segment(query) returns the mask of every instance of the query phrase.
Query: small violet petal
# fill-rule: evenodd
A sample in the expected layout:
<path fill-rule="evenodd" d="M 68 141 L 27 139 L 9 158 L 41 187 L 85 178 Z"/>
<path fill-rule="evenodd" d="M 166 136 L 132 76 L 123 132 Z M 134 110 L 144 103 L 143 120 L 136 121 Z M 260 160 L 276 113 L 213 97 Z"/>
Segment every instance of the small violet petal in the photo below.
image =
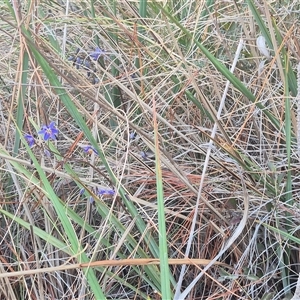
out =
<path fill-rule="evenodd" d="M 131 132 L 129 136 L 129 140 L 134 140 L 135 139 L 137 134 L 135 133 L 137 132 Z"/>
<path fill-rule="evenodd" d="M 49 152 L 46 148 L 44 151 L 44 153 L 46 156 L 46 157 L 50 158 L 51 154 L 50 155 L 50 150 Z"/>
<path fill-rule="evenodd" d="M 91 66 L 90 62 L 86 60 L 84 63 L 85 68 L 90 69 L 91 67 Z"/>
<path fill-rule="evenodd" d="M 28 144 L 31 149 L 34 145 L 35 144 L 35 140 L 33 136 L 29 134 L 25 134 L 24 137 Z"/>
<path fill-rule="evenodd" d="M 77 57 L 75 62 L 74 63 L 77 69 L 79 69 L 83 62 L 83 60 L 79 57 Z"/>
<path fill-rule="evenodd" d="M 111 189 L 99 189 L 98 191 L 98 195 L 101 195 L 99 196 L 104 195 L 114 195 L 115 193 L 115 191 Z"/>
<path fill-rule="evenodd" d="M 99 78 L 94 78 L 93 80 L 93 84 L 96 84 L 100 82 Z"/>
<path fill-rule="evenodd" d="M 89 199 L 91 205 L 92 204 L 95 202 L 95 201 L 93 197 L 91 195 Z"/>
<path fill-rule="evenodd" d="M 90 52 L 90 57 L 95 61 L 97 61 L 98 60 L 100 56 L 104 54 L 104 51 L 102 50 L 98 47 L 96 47 L 95 51 L 91 53 Z"/>
<path fill-rule="evenodd" d="M 86 146 L 84 146 L 83 149 L 85 153 L 92 154 L 93 152 L 98 155 L 98 154 L 97 150 L 92 147 L 93 146 L 88 145 Z"/>
<path fill-rule="evenodd" d="M 50 139 L 51 139 L 55 140 L 58 133 L 58 129 L 55 127 L 55 123 L 53 122 L 51 122 L 49 126 L 43 125 L 42 128 L 38 133 L 42 135 L 43 135 L 44 142 Z"/>

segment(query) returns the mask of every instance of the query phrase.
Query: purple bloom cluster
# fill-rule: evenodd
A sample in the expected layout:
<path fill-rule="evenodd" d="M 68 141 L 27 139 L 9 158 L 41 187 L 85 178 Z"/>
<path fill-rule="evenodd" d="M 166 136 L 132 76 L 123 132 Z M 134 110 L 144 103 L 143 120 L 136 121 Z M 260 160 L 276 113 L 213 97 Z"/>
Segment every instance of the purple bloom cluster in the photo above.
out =
<path fill-rule="evenodd" d="M 98 61 L 99 57 L 103 55 L 105 55 L 105 51 L 101 49 L 98 47 L 96 47 L 95 50 L 88 54 L 85 58 L 78 55 L 80 51 L 80 49 L 78 48 L 75 56 L 71 56 L 67 59 L 70 61 L 73 61 L 73 65 L 78 69 L 82 67 L 83 69 L 87 70 L 87 76 L 90 77 L 91 73 L 92 71 L 93 73 L 93 65 L 91 64 L 91 60 Z M 99 82 L 99 79 L 94 76 L 93 81 L 94 85 L 95 84 Z"/>
<path fill-rule="evenodd" d="M 116 192 L 112 189 L 103 189 L 99 188 L 97 192 L 97 193 L 99 196 L 106 195 L 106 196 L 109 195 L 114 195 L 115 193 Z"/>
<path fill-rule="evenodd" d="M 46 141 L 50 140 L 51 139 L 55 140 L 57 135 L 59 131 L 58 130 L 55 126 L 55 122 L 51 122 L 49 126 L 45 125 L 43 125 L 41 130 L 37 133 L 43 135 L 43 140 Z M 30 134 L 26 133 L 24 136 L 24 137 L 28 144 L 31 149 L 35 144 L 35 138 Z"/>
<path fill-rule="evenodd" d="M 84 59 L 80 57 L 76 57 L 75 61 L 74 59 L 74 64 L 76 67 L 76 69 L 78 69 L 82 66 L 85 69 L 90 70 L 91 66 L 90 61 Z"/>
<path fill-rule="evenodd" d="M 48 125 L 43 125 L 41 130 L 37 132 L 41 135 L 44 141 L 52 140 L 50 139 L 55 140 L 59 131 L 56 127 L 54 122 L 52 122 Z M 111 195 L 111 196 L 115 194 L 115 191 L 112 189 L 106 188 L 96 188 L 94 193 L 98 196 L 107 196 Z M 28 144 L 31 149 L 35 144 L 35 139 L 31 134 L 25 133 L 24 137 Z M 82 147 L 83 151 L 90 154 L 94 153 L 98 155 L 98 153 L 96 149 L 94 149 L 91 145 L 87 145 Z M 50 156 L 50 153 L 46 148 L 45 153 L 46 156 Z M 83 194 L 85 190 L 81 188 L 80 193 L 81 196 Z M 90 200 L 92 204 L 94 201 L 93 197 L 91 195 Z"/>

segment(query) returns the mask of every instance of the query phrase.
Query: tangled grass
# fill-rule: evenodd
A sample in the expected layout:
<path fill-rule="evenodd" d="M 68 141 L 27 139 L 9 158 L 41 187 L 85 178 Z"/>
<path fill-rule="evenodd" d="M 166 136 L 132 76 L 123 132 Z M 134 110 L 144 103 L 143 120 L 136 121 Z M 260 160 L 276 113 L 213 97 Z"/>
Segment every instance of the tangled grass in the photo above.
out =
<path fill-rule="evenodd" d="M 300 50 L 298 24 L 300 6 L 297 1 L 208 1 L 131 1 L 97 0 L 72 2 L 0 0 L 0 52 L 0 99 L 1 219 L 0 244 L 0 299 L 263 299 L 300 299 L 299 266 L 299 190 L 300 116 L 299 107 Z"/>

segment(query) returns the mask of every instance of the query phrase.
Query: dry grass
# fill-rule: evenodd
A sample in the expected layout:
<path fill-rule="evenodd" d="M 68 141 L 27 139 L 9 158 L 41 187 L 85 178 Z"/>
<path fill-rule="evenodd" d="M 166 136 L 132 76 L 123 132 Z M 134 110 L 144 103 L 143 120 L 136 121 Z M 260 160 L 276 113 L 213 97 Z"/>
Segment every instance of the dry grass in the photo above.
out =
<path fill-rule="evenodd" d="M 158 4 L 147 1 L 147 16 L 143 18 L 142 1 L 95 1 L 92 10 L 90 1 L 71 3 L 67 12 L 65 3 L 50 1 L 24 2 L 17 18 L 12 17 L 19 4 L 13 0 L 14 6 L 0 0 L 0 85 L 0 159 L 0 207 L 0 299 L 103 299 L 96 292 L 99 287 L 107 299 L 163 299 L 160 267 L 146 263 L 148 259 L 159 258 L 159 219 L 158 186 L 162 185 L 164 192 L 164 208 L 169 259 L 204 259 L 205 263 L 189 263 L 185 272 L 181 264 L 170 265 L 170 289 L 173 299 L 183 299 L 185 290 L 191 288 L 184 299 L 292 299 L 299 273 L 299 141 L 298 102 L 296 77 L 300 54 L 297 18 L 300 8 L 296 0 L 281 6 L 272 0 L 254 4 L 264 23 L 259 29 L 259 18 L 250 10 L 252 2 L 220 1 L 207 8 L 209 1 L 166 1 L 164 14 Z M 256 40 L 265 25 L 273 46 L 270 59 L 265 58 L 256 46 Z M 53 120 L 59 130 L 58 140 L 46 143 L 36 132 Z M 93 144 L 73 112 L 77 109 L 102 153 L 85 153 L 82 147 Z M 237 55 L 237 63 L 233 72 L 239 83 L 232 82 L 226 87 L 228 77 L 217 67 L 224 64 L 230 70 Z M 35 144 L 30 151 L 18 131 L 35 135 Z M 154 101 L 156 109 L 160 154 L 155 150 Z M 161 162 L 162 180 L 157 184 L 155 151 Z M 105 53 L 95 62 L 90 55 L 99 46 Z M 116 195 L 97 195 L 97 188 L 116 190 Z M 123 265 L 100 264 L 96 262 L 122 259 Z M 199 42 L 209 50 L 213 58 L 206 56 L 194 40 Z M 50 77 L 55 75 L 63 88 L 54 87 Z M 33 160 L 34 156 L 48 178 L 44 179 Z M 145 265 L 129 263 L 130 259 L 145 259 Z M 93 262 L 92 275 L 82 263 Z M 243 92 L 240 83 L 253 95 L 254 101 Z M 179 28 L 172 17 L 187 29 L 188 33 Z M 59 214 L 57 207 L 61 207 L 66 220 Z M 243 49 L 238 53 L 241 37 L 243 41 Z M 44 69 L 41 56 L 49 63 Z M 15 273 L 29 270 L 32 274 Z M 71 104 L 67 106 L 64 99 L 70 99 Z M 48 272 L 37 272 L 46 267 Z M 268 23 L 274 15 L 274 24 Z M 210 264 L 215 257 L 218 263 Z"/>

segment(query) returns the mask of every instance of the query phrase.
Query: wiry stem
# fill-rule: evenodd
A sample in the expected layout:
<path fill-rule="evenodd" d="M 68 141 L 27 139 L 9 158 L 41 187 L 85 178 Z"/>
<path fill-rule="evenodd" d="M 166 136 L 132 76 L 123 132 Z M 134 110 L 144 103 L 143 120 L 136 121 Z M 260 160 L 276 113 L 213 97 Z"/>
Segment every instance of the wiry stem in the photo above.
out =
<path fill-rule="evenodd" d="M 197 200 L 195 208 L 195 211 L 192 224 L 185 254 L 185 257 L 188 257 L 191 249 L 192 242 L 195 232 L 194 233 L 198 214 L 197 212 L 199 207 L 200 202 L 200 198 L 204 184 L 204 180 L 209 162 L 211 152 L 213 145 L 213 141 L 215 137 L 217 129 L 217 123 L 215 123 L 211 134 L 211 138 L 209 144 L 203 169 L 199 188 Z M 187 294 L 193 288 L 191 287 L 188 292 L 187 289 L 181 294 L 180 291 L 186 268 L 186 265 L 183 265 L 181 271 L 179 279 L 176 288 L 174 299 L 179 300 L 183 299 L 183 294 Z M 219 120 L 224 106 L 226 97 L 230 82 L 228 80 L 220 104 L 217 115 L 217 119 Z M 237 63 L 240 53 L 243 47 L 243 41 L 241 39 L 231 68 L 231 72 L 233 72 Z"/>
<path fill-rule="evenodd" d="M 297 67 L 297 95 L 296 99 L 297 105 L 297 141 L 298 151 L 298 155 L 300 155 L 300 62 Z"/>

